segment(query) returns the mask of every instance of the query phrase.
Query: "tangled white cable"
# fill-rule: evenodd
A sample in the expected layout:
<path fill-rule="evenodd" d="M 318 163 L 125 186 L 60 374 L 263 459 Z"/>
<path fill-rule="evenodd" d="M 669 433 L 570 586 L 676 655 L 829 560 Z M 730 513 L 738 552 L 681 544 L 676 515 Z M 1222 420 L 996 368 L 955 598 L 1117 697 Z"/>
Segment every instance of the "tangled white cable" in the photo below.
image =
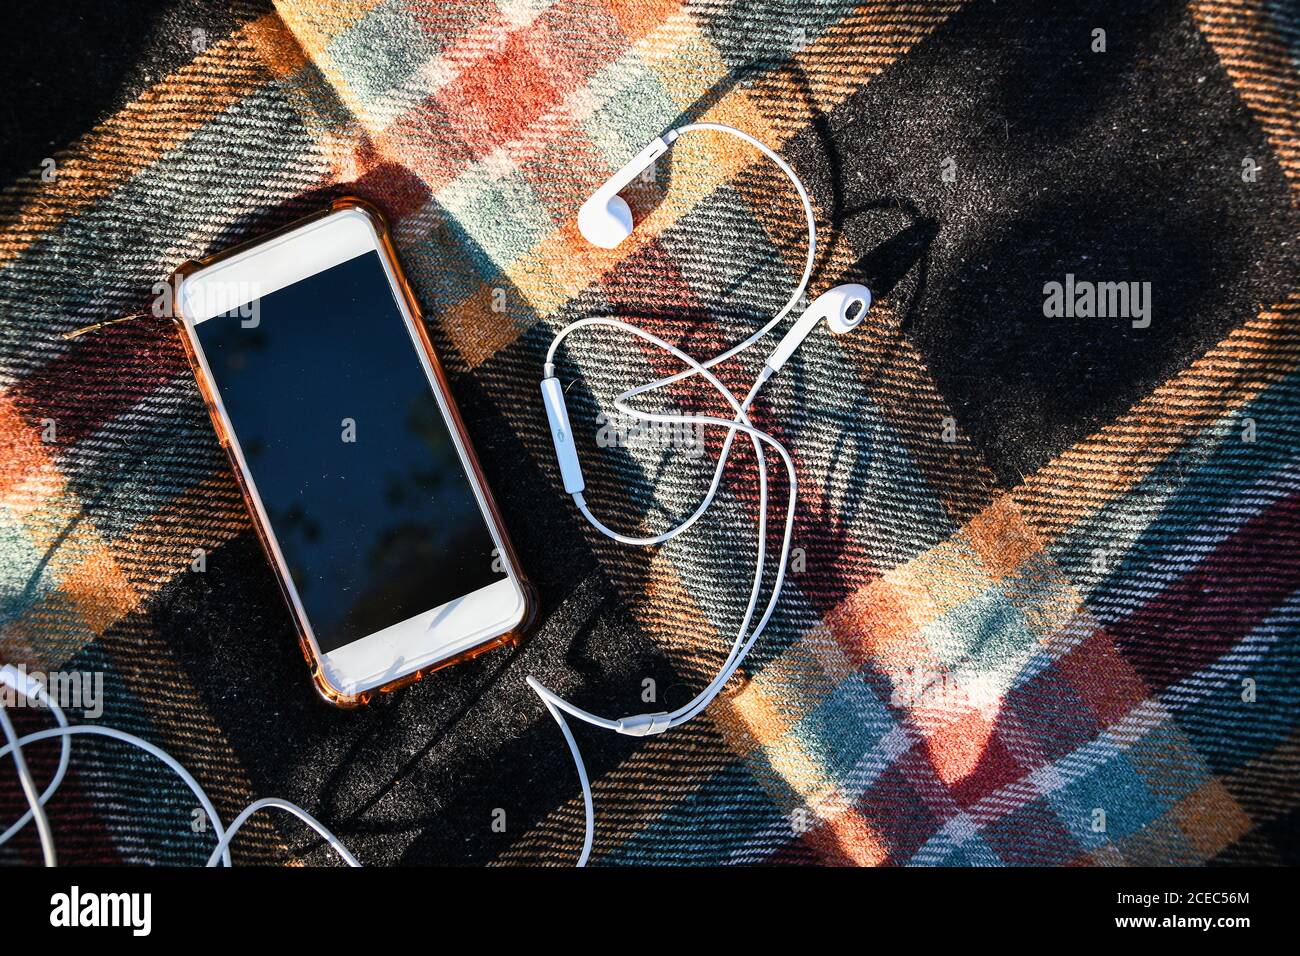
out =
<path fill-rule="evenodd" d="M 63 711 L 40 683 L 18 669 L 6 665 L 0 669 L 0 682 L 8 685 L 25 698 L 43 704 L 51 710 L 58 726 L 18 737 L 4 706 L 0 703 L 0 724 L 7 742 L 0 750 L 0 760 L 11 753 L 30 809 L 0 836 L 0 846 L 7 842 L 34 819 L 37 825 L 45 865 L 53 868 L 58 860 L 45 806 L 64 779 L 70 759 L 70 738 L 77 735 L 101 736 L 127 743 L 157 758 L 176 774 L 194 794 L 211 823 L 218 842 L 206 864 L 211 867 L 220 862 L 228 867 L 232 864 L 228 845 L 250 817 L 264 808 L 278 808 L 292 813 L 322 836 L 349 866 L 358 867 L 359 863 L 335 836 L 309 813 L 296 805 L 276 797 L 254 801 L 238 815 L 229 828 L 224 827 L 213 804 L 199 783 L 180 763 L 159 747 L 137 736 L 112 728 L 93 725 L 70 725 Z M 22 752 L 25 745 L 56 738 L 60 739 L 61 749 L 59 765 L 54 776 L 44 792 L 38 792 Z"/>
<path fill-rule="evenodd" d="M 797 476 L 792 458 L 777 438 L 753 425 L 748 410 L 765 383 L 777 372 L 823 317 L 837 334 L 860 325 L 871 303 L 871 294 L 863 285 L 843 285 L 826 292 L 807 308 L 771 353 L 742 402 L 709 369 L 751 347 L 783 320 L 801 300 L 809 283 L 816 255 L 816 230 L 812 206 L 805 187 L 787 163 L 765 144 L 738 130 L 714 122 L 683 125 L 651 143 L 584 203 L 577 220 L 584 236 L 599 247 L 613 248 L 632 233 L 632 219 L 627 203 L 615 194 L 670 147 L 682 131 L 709 130 L 732 134 L 757 148 L 777 165 L 797 190 L 807 222 L 808 247 L 803 273 L 789 300 L 767 323 L 738 344 L 702 362 L 650 332 L 618 319 L 603 317 L 578 320 L 560 330 L 548 348 L 541 387 L 564 487 L 588 522 L 606 536 L 629 545 L 649 546 L 664 543 L 691 528 L 713 503 L 737 432 L 747 434 L 755 450 L 759 482 L 759 510 L 755 570 L 747 606 L 725 661 L 714 679 L 688 703 L 671 712 L 645 713 L 617 719 L 602 718 L 568 702 L 530 676 L 526 679 L 558 724 L 571 751 L 583 790 L 586 832 L 578 866 L 587 864 L 594 837 L 593 798 L 584 762 L 564 715 L 625 735 L 647 736 L 680 726 L 700 713 L 716 698 L 762 634 L 776 608 L 784 580 L 791 541 L 797 495 Z M 591 513 L 583 494 L 585 487 L 562 387 L 554 371 L 559 344 L 579 328 L 609 326 L 655 345 L 687 366 L 683 371 L 623 391 L 613 402 L 620 413 L 644 421 L 720 427 L 727 430 L 708 490 L 695 510 L 676 527 L 654 536 L 635 537 L 612 530 Z M 703 377 L 735 411 L 735 418 L 647 412 L 629 405 L 627 400 L 696 375 Z M 762 589 L 767 556 L 768 475 L 764 444 L 775 450 L 786 468 L 789 490 L 780 555 L 768 602 L 756 625 L 750 629 Z"/>

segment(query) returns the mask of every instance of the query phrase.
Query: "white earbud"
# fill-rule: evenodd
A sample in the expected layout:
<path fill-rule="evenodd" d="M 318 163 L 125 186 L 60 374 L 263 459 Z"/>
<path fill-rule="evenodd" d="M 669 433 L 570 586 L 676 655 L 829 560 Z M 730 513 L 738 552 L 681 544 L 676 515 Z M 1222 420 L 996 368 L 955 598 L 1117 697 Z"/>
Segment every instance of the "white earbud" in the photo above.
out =
<path fill-rule="evenodd" d="M 677 130 L 670 130 L 665 135 L 654 140 L 610 178 L 582 204 L 578 214 L 578 227 L 584 238 L 596 246 L 612 250 L 632 234 L 633 222 L 631 211 L 625 200 L 616 194 L 631 183 L 633 179 L 666 152 L 677 136 Z"/>
<path fill-rule="evenodd" d="M 863 285 L 851 283 L 835 287 L 822 294 L 809 306 L 786 334 L 764 364 L 774 373 L 781 368 L 821 320 L 825 319 L 832 332 L 840 334 L 850 331 L 861 324 L 872 301 L 871 291 Z"/>

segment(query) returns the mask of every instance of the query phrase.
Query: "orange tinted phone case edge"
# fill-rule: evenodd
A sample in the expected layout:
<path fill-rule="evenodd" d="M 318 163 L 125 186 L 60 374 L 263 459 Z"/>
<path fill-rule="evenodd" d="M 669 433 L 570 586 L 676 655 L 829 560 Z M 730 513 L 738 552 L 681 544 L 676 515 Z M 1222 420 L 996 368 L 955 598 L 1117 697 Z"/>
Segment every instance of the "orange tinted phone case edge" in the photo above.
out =
<path fill-rule="evenodd" d="M 458 433 L 469 460 L 471 476 L 483 494 L 492 526 L 506 553 L 524 595 L 525 608 L 518 627 L 456 655 L 400 677 L 381 686 L 349 695 L 329 682 L 309 636 L 306 624 L 298 614 L 289 588 L 288 569 L 280 564 L 272 547 L 270 529 L 264 526 L 253 500 L 248 479 L 235 454 L 227 429 L 216 407 L 213 383 L 206 377 L 181 312 L 179 297 L 174 297 L 174 317 L 189 362 L 220 443 L 227 456 L 261 544 L 274 573 L 297 632 L 300 648 L 310 667 L 314 685 L 321 696 L 335 706 L 349 708 L 363 705 L 376 696 L 408 685 L 433 672 L 500 647 L 517 644 L 529 630 L 537 613 L 535 591 L 520 570 L 520 565 L 447 382 L 447 378 L 427 333 L 419 305 L 397 258 L 385 218 L 374 206 L 361 199 L 346 197 L 335 200 L 329 208 L 204 259 L 186 261 L 175 270 L 170 283 L 173 290 L 189 275 L 339 210 L 348 209 L 360 211 L 370 219 L 379 238 L 380 250 L 393 270 L 401 296 L 412 317 L 420 344 L 429 360 L 438 387 L 449 410 L 449 424 Z"/>

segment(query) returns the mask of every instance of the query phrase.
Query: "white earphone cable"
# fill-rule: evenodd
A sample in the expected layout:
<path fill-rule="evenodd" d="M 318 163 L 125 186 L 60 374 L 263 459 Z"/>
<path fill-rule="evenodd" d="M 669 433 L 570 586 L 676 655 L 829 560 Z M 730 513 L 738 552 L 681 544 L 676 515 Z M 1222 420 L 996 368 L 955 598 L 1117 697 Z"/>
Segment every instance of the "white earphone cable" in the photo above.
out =
<path fill-rule="evenodd" d="M 230 842 L 247 821 L 256 813 L 263 809 L 273 808 L 287 811 L 308 825 L 324 838 L 349 867 L 356 868 L 362 866 L 336 836 L 326 828 L 312 815 L 297 805 L 283 799 L 271 797 L 259 799 L 248 805 L 233 821 L 229 829 L 220 837 L 207 862 L 208 867 L 215 867 L 219 859 L 223 859 L 229 867 L 228 849 Z"/>
<path fill-rule="evenodd" d="M 8 685 L 28 699 L 37 701 L 50 709 L 58 726 L 68 727 L 68 720 L 62 709 L 38 681 L 27 679 L 25 675 L 9 666 L 0 667 L 0 684 Z M 71 747 L 69 738 L 64 737 L 61 741 L 59 762 L 54 775 L 37 802 L 43 808 L 62 783 L 70 764 Z M 0 835 L 1 846 L 33 820 L 37 811 L 31 807 L 29 798 L 29 809 L 14 823 Z M 6 718 L 7 729 L 5 733 L 11 747 L 16 739 L 7 732 L 13 728 Z M 18 767 L 20 782 L 26 763 Z"/>
<path fill-rule="evenodd" d="M 23 754 L 21 744 L 4 705 L 0 705 L 0 726 L 8 743 L 2 752 L 11 752 L 22 789 L 29 806 L 29 816 L 25 816 L 22 820 L 34 819 L 37 827 L 45 867 L 55 867 L 57 863 L 57 855 L 52 832 L 44 807 L 44 801 L 48 797 L 39 793 Z"/>
<path fill-rule="evenodd" d="M 7 683 L 25 697 L 35 699 L 49 707 L 54 715 L 58 726 L 17 737 L 4 705 L 0 703 L 0 722 L 8 742 L 0 750 L 0 760 L 12 753 L 15 757 L 19 778 L 29 805 L 29 811 L 0 835 L 0 846 L 4 845 L 30 821 L 35 820 L 41 837 L 42 851 L 46 866 L 54 866 L 56 862 L 52 835 L 43 805 L 54 795 L 65 776 L 70 755 L 70 738 L 79 735 L 99 736 L 123 742 L 154 756 L 167 766 L 193 793 L 210 821 L 217 843 L 208 861 L 207 866 L 215 866 L 219 862 L 228 867 L 232 865 L 229 844 L 248 819 L 259 810 L 272 807 L 288 811 L 306 823 L 322 836 L 349 866 L 361 866 L 337 837 L 305 810 L 281 798 L 267 798 L 255 801 L 243 810 L 227 830 L 222 823 L 216 808 L 198 781 L 171 755 L 143 738 L 114 728 L 92 725 L 70 725 L 63 711 L 38 682 L 30 679 L 23 683 L 11 667 L 0 668 L 0 682 Z M 61 755 L 59 768 L 44 792 L 38 793 L 29 768 L 22 758 L 22 747 L 48 739 L 61 739 Z"/>
<path fill-rule="evenodd" d="M 624 321 L 606 316 L 579 320 L 564 327 L 554 336 L 546 356 L 544 376 L 553 377 L 558 346 L 572 333 L 585 327 L 608 326 L 641 338 L 673 356 L 688 367 L 682 371 L 629 389 L 614 398 L 614 405 L 622 414 L 647 421 L 720 427 L 727 430 L 708 490 L 694 511 L 672 529 L 652 536 L 630 536 L 609 528 L 591 512 L 581 491 L 572 494 L 577 508 L 594 528 L 619 543 L 641 546 L 661 544 L 688 530 L 705 514 L 714 501 L 737 432 L 748 435 L 756 453 L 760 493 L 755 570 L 747 607 L 726 659 L 714 679 L 687 704 L 669 713 L 638 715 L 618 720 L 600 717 L 571 704 L 530 676 L 527 680 L 561 728 L 570 749 L 582 785 L 585 811 L 584 845 L 577 866 L 587 864 L 594 837 L 593 801 L 587 770 L 563 713 L 598 727 L 636 736 L 657 733 L 682 725 L 703 711 L 723 689 L 763 632 L 777 606 L 785 575 L 792 536 L 797 494 L 797 476 L 792 458 L 782 444 L 768 433 L 753 426 L 747 410 L 773 371 L 765 365 L 742 403 L 709 369 L 753 346 L 785 318 L 805 294 L 816 256 L 815 218 L 806 189 L 789 165 L 768 147 L 747 134 L 722 124 L 702 123 L 684 126 L 677 131 L 712 130 L 732 134 L 751 144 L 776 163 L 797 190 L 807 221 L 808 247 L 803 274 L 790 300 L 767 323 L 736 345 L 702 362 L 652 333 Z M 683 380 L 695 374 L 704 377 L 735 411 L 735 418 L 729 420 L 713 416 L 652 413 L 627 404 L 630 398 Z M 781 457 L 787 471 L 789 491 L 782 545 L 771 593 L 758 625 L 749 630 L 762 588 L 766 559 L 768 476 L 763 444 L 771 445 Z"/>

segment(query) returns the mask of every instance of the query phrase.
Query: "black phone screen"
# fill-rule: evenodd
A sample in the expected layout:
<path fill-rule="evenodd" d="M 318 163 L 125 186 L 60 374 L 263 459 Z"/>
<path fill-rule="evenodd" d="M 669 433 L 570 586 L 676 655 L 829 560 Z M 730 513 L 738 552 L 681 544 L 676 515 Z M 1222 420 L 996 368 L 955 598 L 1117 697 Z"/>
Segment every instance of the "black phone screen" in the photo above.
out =
<path fill-rule="evenodd" d="M 377 252 L 372 250 L 194 327 L 233 429 L 321 651 L 326 653 L 505 577 L 487 525 Z"/>

